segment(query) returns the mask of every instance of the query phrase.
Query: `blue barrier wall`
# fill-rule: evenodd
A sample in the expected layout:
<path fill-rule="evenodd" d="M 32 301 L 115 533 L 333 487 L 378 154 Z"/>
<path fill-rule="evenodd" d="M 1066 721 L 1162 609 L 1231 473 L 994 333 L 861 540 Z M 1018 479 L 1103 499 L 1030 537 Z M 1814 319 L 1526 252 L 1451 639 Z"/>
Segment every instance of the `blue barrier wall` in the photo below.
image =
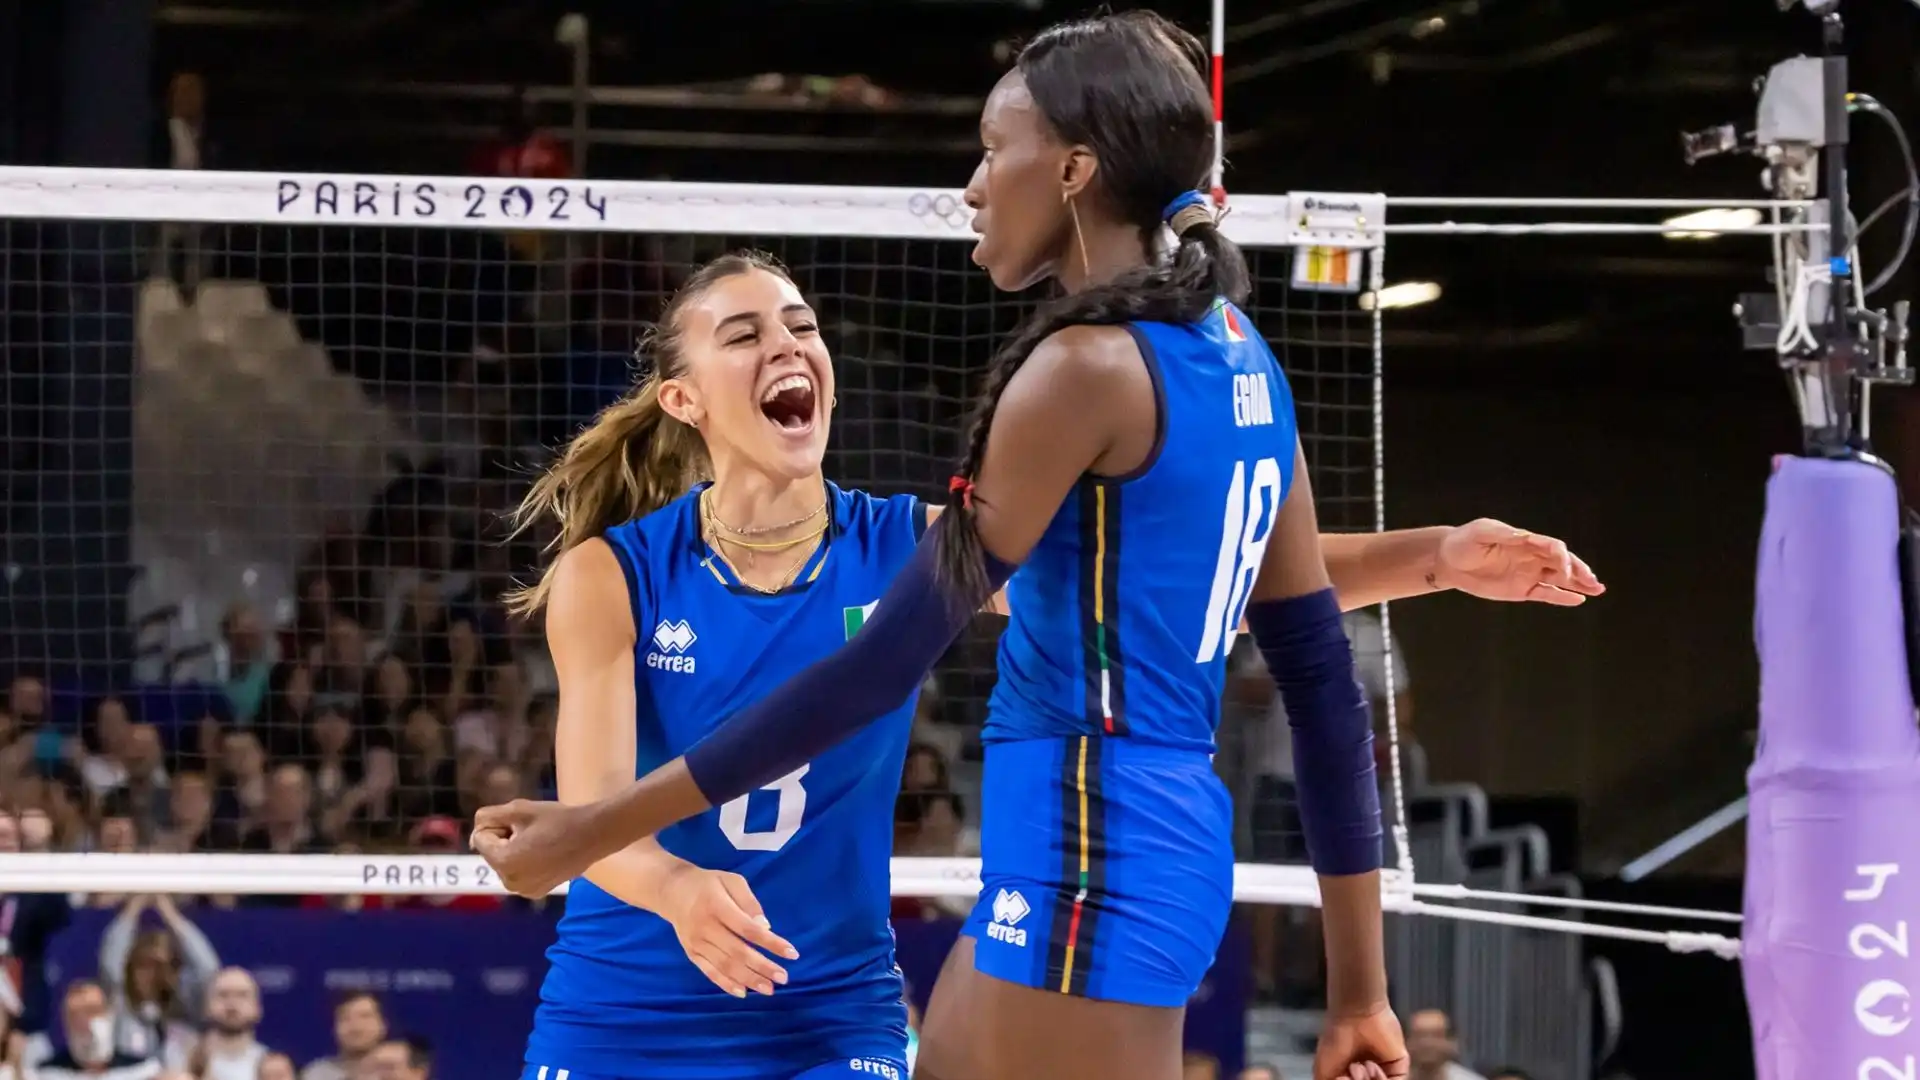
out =
<path fill-rule="evenodd" d="M 395 1032 L 423 1036 L 435 1045 L 440 1064 L 437 1075 L 472 1080 L 512 1080 L 516 1075 L 545 968 L 544 951 L 553 938 L 554 913 L 413 910 L 348 913 L 325 910 L 210 909 L 194 908 L 190 916 L 216 946 L 223 962 L 253 970 L 263 990 L 262 1041 L 304 1063 L 332 1051 L 331 1001 L 342 989 L 367 988 L 380 993 Z M 1188 1044 L 1220 1058 L 1228 1076 L 1239 1066 L 1244 1044 L 1246 949 L 1237 934 L 1230 934 L 1222 957 L 1189 1011 Z M 922 1006 L 958 929 L 958 922 L 911 922 L 896 926 L 899 962 Z M 97 944 L 112 912 L 84 911 L 53 941 L 48 971 L 55 982 L 95 974 Z"/>

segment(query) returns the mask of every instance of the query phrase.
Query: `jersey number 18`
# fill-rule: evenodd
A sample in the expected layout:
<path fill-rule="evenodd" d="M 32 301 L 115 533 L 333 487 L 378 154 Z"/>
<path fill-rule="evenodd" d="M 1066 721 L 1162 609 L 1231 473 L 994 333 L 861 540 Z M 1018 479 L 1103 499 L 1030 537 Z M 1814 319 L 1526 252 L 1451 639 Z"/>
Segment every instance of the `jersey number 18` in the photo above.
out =
<path fill-rule="evenodd" d="M 1209 596 L 1205 623 L 1195 662 L 1209 664 L 1230 650 L 1244 613 L 1274 525 L 1283 491 L 1283 474 L 1276 458 L 1263 458 L 1253 462 L 1236 462 L 1225 504 L 1221 540 Z"/>

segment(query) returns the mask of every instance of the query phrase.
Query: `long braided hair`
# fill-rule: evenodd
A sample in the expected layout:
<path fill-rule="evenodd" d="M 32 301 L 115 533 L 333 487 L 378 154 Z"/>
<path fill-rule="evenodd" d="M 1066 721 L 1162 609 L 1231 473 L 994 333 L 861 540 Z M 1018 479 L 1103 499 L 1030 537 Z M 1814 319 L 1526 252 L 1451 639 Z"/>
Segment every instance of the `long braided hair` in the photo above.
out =
<path fill-rule="evenodd" d="M 1107 211 L 1139 229 L 1147 251 L 1156 251 L 1168 206 L 1198 183 L 1209 169 L 1214 116 L 1202 72 L 1209 60 L 1198 39 L 1153 12 L 1133 11 L 1055 25 L 1030 42 L 1015 61 L 1035 104 L 1061 142 L 1089 147 L 1098 161 L 1098 195 Z M 957 470 L 956 487 L 969 486 L 980 465 L 1000 398 L 1014 375 L 1042 341 L 1070 326 L 1147 322 L 1190 323 L 1203 319 L 1219 297 L 1241 303 L 1249 291 L 1249 273 L 1242 253 L 1218 229 L 1211 214 L 1178 214 L 1177 244 L 1169 259 L 1155 260 L 1100 285 L 1054 299 L 1035 311 L 995 356 L 972 411 L 965 453 Z M 972 498 L 962 496 L 945 510 L 940 565 L 944 577 L 968 598 L 984 598 L 986 587 Z"/>

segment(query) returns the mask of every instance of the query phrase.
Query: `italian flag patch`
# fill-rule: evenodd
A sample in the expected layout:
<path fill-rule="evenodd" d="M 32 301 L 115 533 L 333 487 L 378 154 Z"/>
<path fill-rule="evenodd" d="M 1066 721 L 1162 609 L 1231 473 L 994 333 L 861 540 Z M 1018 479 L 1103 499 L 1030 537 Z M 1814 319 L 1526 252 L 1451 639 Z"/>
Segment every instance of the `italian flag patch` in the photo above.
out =
<path fill-rule="evenodd" d="M 847 607 L 843 609 L 843 615 L 846 639 L 851 640 L 861 628 L 877 606 L 877 600 L 864 606 L 858 607 Z"/>

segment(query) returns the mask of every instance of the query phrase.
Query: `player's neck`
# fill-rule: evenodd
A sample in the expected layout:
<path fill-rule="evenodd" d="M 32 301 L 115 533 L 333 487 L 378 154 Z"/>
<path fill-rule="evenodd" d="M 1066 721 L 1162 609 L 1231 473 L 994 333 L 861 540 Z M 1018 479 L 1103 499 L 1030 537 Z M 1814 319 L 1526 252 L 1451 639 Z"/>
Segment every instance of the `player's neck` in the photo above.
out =
<path fill-rule="evenodd" d="M 797 480 L 774 479 L 761 473 L 716 469 L 716 479 L 705 495 L 707 512 L 720 523 L 731 536 L 746 535 L 768 543 L 818 531 L 826 496 L 824 477 L 819 474 Z"/>
<path fill-rule="evenodd" d="M 1152 256 L 1136 231 L 1131 229 L 1095 229 L 1082 232 L 1083 243 L 1070 237 L 1066 255 L 1061 261 L 1055 278 L 1067 293 L 1077 293 L 1110 281 L 1129 271 L 1146 265 Z"/>

